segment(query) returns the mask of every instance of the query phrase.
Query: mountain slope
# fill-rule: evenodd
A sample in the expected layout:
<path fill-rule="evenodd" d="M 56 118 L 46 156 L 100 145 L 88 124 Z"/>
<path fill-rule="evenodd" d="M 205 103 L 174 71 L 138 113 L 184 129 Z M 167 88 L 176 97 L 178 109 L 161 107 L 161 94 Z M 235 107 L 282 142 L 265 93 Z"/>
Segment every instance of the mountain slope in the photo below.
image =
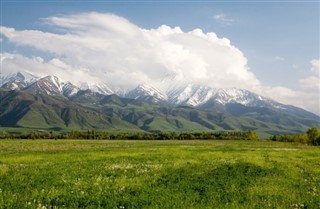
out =
<path fill-rule="evenodd" d="M 0 95 L 1 99 L 0 104 L 0 125 L 10 127 L 25 127 L 29 128 L 54 129 L 60 130 L 63 129 L 77 129 L 81 130 L 88 129 L 117 129 L 119 126 L 129 130 L 135 128 L 123 121 L 103 115 L 99 114 L 99 112 L 83 107 L 62 97 L 52 96 L 41 94 L 33 95 L 28 92 L 14 91 L 7 91 L 1 90 Z"/>
<path fill-rule="evenodd" d="M 222 112 L 207 110 L 201 110 L 198 108 L 187 106 L 181 106 L 175 107 L 152 104 L 133 99 L 123 98 L 116 95 L 111 95 L 107 96 L 87 90 L 88 91 L 80 91 L 75 95 L 69 99 L 61 96 L 52 96 L 45 94 L 33 94 L 27 91 L 12 91 L 0 89 L 0 126 L 66 130 L 77 129 L 82 130 L 93 129 L 115 131 L 149 131 L 156 132 L 163 131 L 167 132 L 178 131 L 219 131 L 223 130 L 232 131 L 243 131 L 254 130 L 261 133 L 268 134 L 283 134 L 303 132 L 310 127 L 320 125 L 319 118 L 315 119 L 303 117 L 286 113 L 279 113 L 274 109 L 267 107 L 248 107 L 238 103 L 225 105 L 226 112 Z"/>
<path fill-rule="evenodd" d="M 133 99 L 145 101 L 151 103 L 165 103 L 167 99 L 167 97 L 157 89 L 153 87 L 145 85 L 138 85 L 136 88 L 128 92 L 125 96 Z"/>
<path fill-rule="evenodd" d="M 75 94 L 79 91 L 79 88 L 69 82 L 66 82 L 56 76 L 47 76 L 38 80 L 24 89 L 22 90 L 29 92 L 33 94 L 44 94 L 54 96 L 59 96 L 63 95 L 64 96 L 69 97 Z"/>
<path fill-rule="evenodd" d="M 3 80 L 3 87 L 5 88 L 28 91 L 34 94 L 43 94 L 59 96 L 63 96 L 70 98 L 77 95 L 80 90 L 83 91 L 90 90 L 91 94 L 86 96 L 91 101 L 93 93 L 97 93 L 101 95 L 111 95 L 117 92 L 122 96 L 137 100 L 144 101 L 148 103 L 174 106 L 185 105 L 196 107 L 202 110 L 209 110 L 234 114 L 236 110 L 232 110 L 232 105 L 227 108 L 227 105 L 234 104 L 240 104 L 247 107 L 266 107 L 274 110 L 280 113 L 290 114 L 294 116 L 316 119 L 319 119 L 319 116 L 297 107 L 282 104 L 273 100 L 266 98 L 249 91 L 242 89 L 231 88 L 229 89 L 220 89 L 194 84 L 179 84 L 166 81 L 166 83 L 170 83 L 170 85 L 164 85 L 166 90 L 160 90 L 150 85 L 139 85 L 135 88 L 127 92 L 121 92 L 118 88 L 112 89 L 102 83 L 89 85 L 88 83 L 82 83 L 80 88 L 77 86 L 56 76 L 48 76 L 40 78 L 25 72 L 23 73 L 18 72 L 18 73 L 7 75 Z"/>
<path fill-rule="evenodd" d="M 21 90 L 34 82 L 38 79 L 37 77 L 31 74 L 27 73 L 22 73 L 18 72 L 16 73 L 10 74 L 5 77 L 1 79 L 2 86 L 0 86 L 2 88 L 7 88 L 13 90 Z"/>
<path fill-rule="evenodd" d="M 40 78 L 27 74 L 17 73 L 6 77 L 4 86 L 6 89 L 0 89 L 0 126 L 59 129 L 79 129 L 84 130 L 88 129 L 145 131 L 201 131 L 216 130 L 241 131 L 254 130 L 267 134 L 305 132 L 309 127 L 320 126 L 320 117 L 314 114 L 297 107 L 282 104 L 249 91 L 235 88 L 227 89 L 220 89 L 192 84 L 177 85 L 171 84 L 166 91 L 160 90 L 150 85 L 140 85 L 128 92 L 121 92 L 127 98 L 121 97 L 113 93 L 122 91 L 116 91 L 103 84 L 87 86 L 92 89 L 82 89 L 55 76 L 48 76 Z M 17 89 L 11 92 L 7 89 Z"/>

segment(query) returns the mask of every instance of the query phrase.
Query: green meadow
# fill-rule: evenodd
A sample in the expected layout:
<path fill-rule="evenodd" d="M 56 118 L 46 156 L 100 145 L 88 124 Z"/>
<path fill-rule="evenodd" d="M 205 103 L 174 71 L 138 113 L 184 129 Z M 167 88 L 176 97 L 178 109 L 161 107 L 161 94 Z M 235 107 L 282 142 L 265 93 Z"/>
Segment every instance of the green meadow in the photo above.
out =
<path fill-rule="evenodd" d="M 121 209 L 130 208 L 157 208 L 161 209 L 172 208 L 307 208 L 320 208 L 320 148 L 298 144 L 266 141 L 230 141 L 208 140 L 172 141 L 90 140 L 0 140 L 0 208 L 117 208 Z"/>

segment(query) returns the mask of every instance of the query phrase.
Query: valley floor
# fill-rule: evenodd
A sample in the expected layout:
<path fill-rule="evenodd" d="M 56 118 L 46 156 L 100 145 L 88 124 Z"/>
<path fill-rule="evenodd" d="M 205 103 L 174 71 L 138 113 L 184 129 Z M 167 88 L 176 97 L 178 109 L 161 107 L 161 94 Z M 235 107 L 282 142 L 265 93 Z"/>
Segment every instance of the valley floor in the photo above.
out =
<path fill-rule="evenodd" d="M 0 140 L 0 208 L 152 208 L 320 208 L 320 148 L 302 145 L 265 141 L 203 141 L 197 140 L 181 141 L 118 141 L 58 140 Z"/>

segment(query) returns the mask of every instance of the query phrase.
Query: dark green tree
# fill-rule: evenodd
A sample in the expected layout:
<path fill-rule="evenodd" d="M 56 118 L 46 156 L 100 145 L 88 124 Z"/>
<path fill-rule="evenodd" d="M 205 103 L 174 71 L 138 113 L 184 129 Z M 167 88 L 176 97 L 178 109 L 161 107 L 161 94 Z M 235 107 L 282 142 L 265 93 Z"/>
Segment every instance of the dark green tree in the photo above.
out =
<path fill-rule="evenodd" d="M 307 135 L 311 144 L 314 145 L 320 145 L 320 130 L 318 128 L 314 127 L 309 129 L 308 128 Z"/>

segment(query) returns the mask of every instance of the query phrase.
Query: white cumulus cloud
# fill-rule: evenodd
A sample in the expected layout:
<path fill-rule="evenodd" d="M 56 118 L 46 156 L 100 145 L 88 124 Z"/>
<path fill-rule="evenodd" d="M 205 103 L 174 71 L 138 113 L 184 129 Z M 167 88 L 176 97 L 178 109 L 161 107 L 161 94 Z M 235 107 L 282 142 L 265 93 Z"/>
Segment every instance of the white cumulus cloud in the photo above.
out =
<path fill-rule="evenodd" d="M 119 86 L 125 89 L 129 89 L 141 83 L 151 83 L 163 89 L 162 81 L 169 77 L 178 79 L 182 82 L 190 82 L 204 84 L 214 87 L 236 87 L 252 89 L 260 83 L 247 66 L 247 60 L 241 51 L 231 44 L 227 38 L 220 38 L 214 33 L 204 33 L 201 29 L 185 32 L 178 27 L 174 28 L 164 25 L 154 29 L 143 29 L 116 15 L 92 12 L 66 16 L 56 16 L 43 19 L 45 23 L 58 29 L 60 33 L 53 33 L 37 30 L 25 30 L 19 31 L 13 28 L 1 27 L 2 34 L 13 43 L 36 48 L 50 54 L 56 58 L 48 63 L 37 62 L 37 64 L 49 64 L 62 70 L 67 77 L 75 71 L 86 73 L 111 86 Z M 63 64 L 58 64 L 58 58 Z M 64 64 L 71 67 L 66 68 Z"/>
<path fill-rule="evenodd" d="M 304 78 L 299 81 L 301 86 L 308 89 L 313 90 L 315 90 L 319 92 L 320 90 L 320 59 L 314 59 L 310 61 L 311 67 L 310 71 L 314 74 L 306 78 Z"/>
<path fill-rule="evenodd" d="M 61 77 L 66 80 L 71 80 L 75 83 L 80 83 L 84 81 L 90 81 L 94 82 L 94 81 L 98 82 L 99 79 L 91 75 L 82 68 L 78 68 L 71 66 L 56 58 L 50 60 L 46 62 L 40 57 L 35 57 L 29 58 L 19 54 L 3 53 L 1 54 L 2 68 L 2 72 L 4 75 L 8 75 L 12 73 L 19 72 L 27 72 L 39 77 L 50 75 L 56 75 Z"/>
<path fill-rule="evenodd" d="M 312 76 L 302 79 L 299 81 L 300 83 L 304 88 L 313 89 L 319 90 L 320 88 L 320 77 L 315 76 Z"/>
<path fill-rule="evenodd" d="M 312 61 L 310 62 L 312 66 L 311 71 L 312 71 L 317 74 L 318 77 L 320 77 L 320 59 L 312 59 L 314 60 L 310 60 Z"/>
<path fill-rule="evenodd" d="M 320 59 L 314 59 L 310 61 L 311 66 L 310 71 L 313 74 L 310 76 L 299 80 L 299 83 L 302 88 L 306 90 L 302 96 L 297 100 L 304 104 L 304 108 L 307 104 L 308 106 L 307 108 L 318 114 L 320 114 Z M 308 99 L 307 95 L 309 95 Z"/>

